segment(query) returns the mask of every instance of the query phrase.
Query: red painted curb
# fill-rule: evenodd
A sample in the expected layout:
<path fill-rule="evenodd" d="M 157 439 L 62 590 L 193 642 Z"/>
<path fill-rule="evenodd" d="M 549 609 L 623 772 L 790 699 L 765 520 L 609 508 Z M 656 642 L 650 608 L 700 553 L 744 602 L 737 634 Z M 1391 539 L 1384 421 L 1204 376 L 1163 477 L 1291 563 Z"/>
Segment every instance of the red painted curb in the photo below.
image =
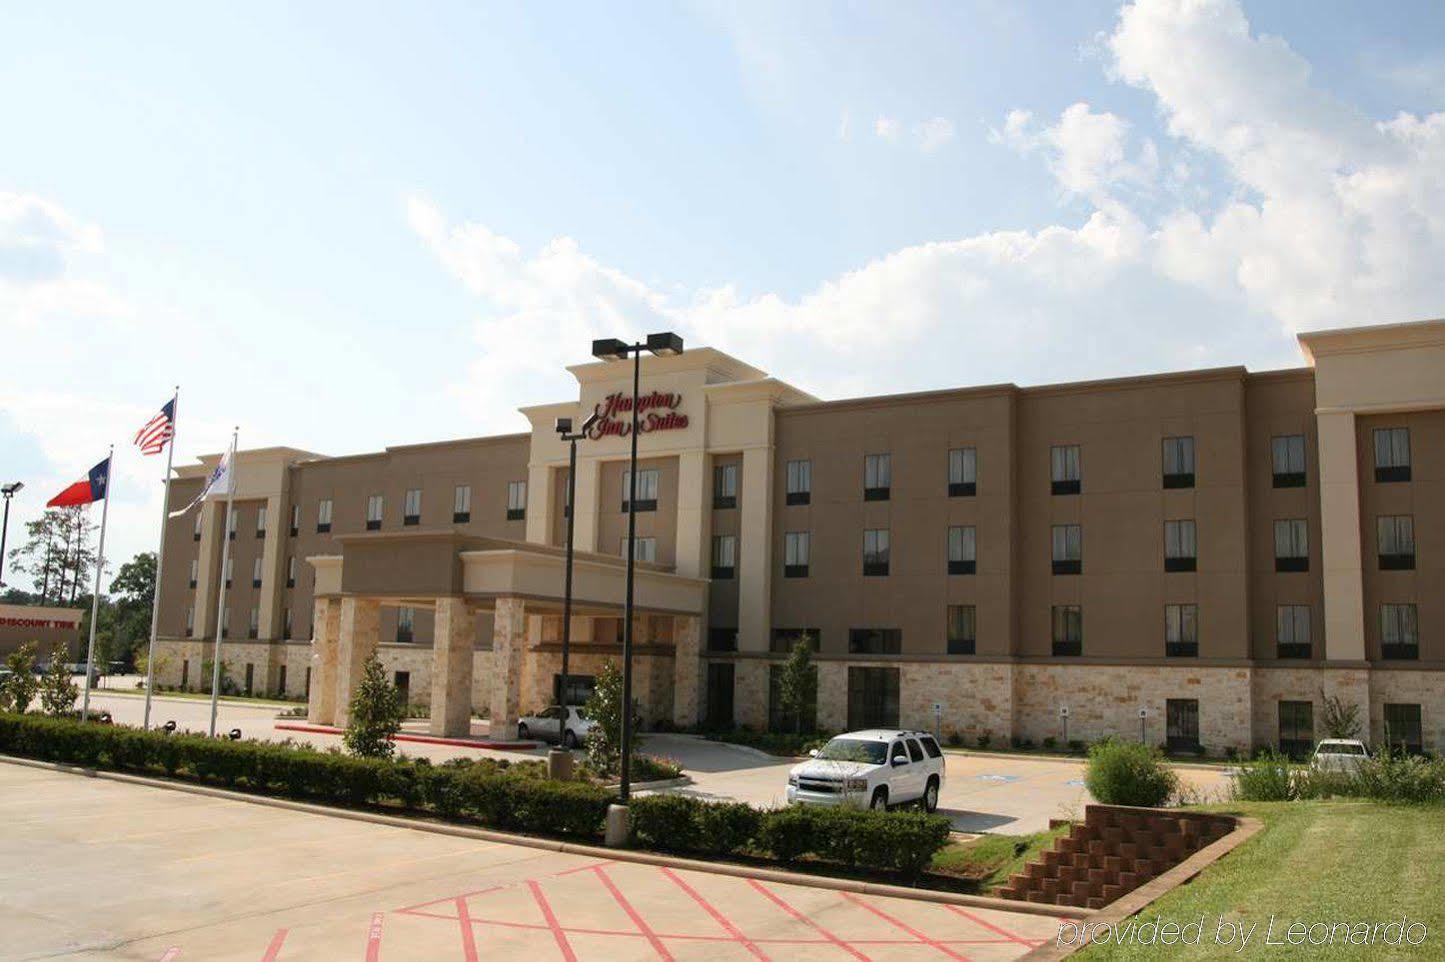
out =
<path fill-rule="evenodd" d="M 405 733 L 399 733 L 392 737 L 394 741 L 410 742 L 498 750 L 525 750 L 538 747 L 540 743 L 529 741 L 512 741 L 500 742 L 453 738 Z M 338 735 L 343 734 L 343 729 L 328 726 L 295 724 L 278 722 L 274 727 L 279 730 Z"/>

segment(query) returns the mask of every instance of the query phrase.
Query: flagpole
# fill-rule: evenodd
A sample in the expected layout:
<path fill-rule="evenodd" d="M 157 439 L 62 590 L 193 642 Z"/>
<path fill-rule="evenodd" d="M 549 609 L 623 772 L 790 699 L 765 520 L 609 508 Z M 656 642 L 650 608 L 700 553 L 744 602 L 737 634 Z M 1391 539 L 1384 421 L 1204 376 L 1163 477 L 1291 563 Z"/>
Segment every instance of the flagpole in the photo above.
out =
<path fill-rule="evenodd" d="M 170 424 L 171 436 L 169 442 L 162 510 L 162 523 L 158 548 L 155 581 L 152 603 L 153 610 L 147 661 L 146 689 L 143 722 L 143 728 L 148 730 L 151 712 L 158 629 L 160 591 L 162 580 L 169 507 L 175 439 L 178 416 L 178 404 L 179 388 L 177 385 L 173 398 Z"/>
<path fill-rule="evenodd" d="M 224 624 L 227 566 L 229 562 L 231 538 L 230 529 L 236 483 L 236 455 L 238 432 L 238 427 L 233 432 L 233 441 L 227 468 L 227 481 L 228 485 L 225 516 L 222 531 L 223 545 L 217 607 L 217 615 L 213 654 L 213 666 L 209 736 L 215 737 L 221 672 L 221 643 Z"/>
<path fill-rule="evenodd" d="M 92 603 L 81 718 L 83 722 L 88 721 L 88 709 L 90 697 L 95 643 L 96 639 L 101 580 L 105 561 L 105 539 L 108 515 L 109 493 L 112 485 L 113 463 L 113 444 L 106 459 L 105 480 L 105 495 L 103 499 L 102 520 L 98 546 L 98 553 Z"/>

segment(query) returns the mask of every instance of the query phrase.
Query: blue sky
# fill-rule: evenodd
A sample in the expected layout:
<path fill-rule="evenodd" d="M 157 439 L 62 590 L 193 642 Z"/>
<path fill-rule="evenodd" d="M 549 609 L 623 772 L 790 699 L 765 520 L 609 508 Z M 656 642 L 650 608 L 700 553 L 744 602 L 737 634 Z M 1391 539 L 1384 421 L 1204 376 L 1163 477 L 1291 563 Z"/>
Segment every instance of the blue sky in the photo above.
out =
<path fill-rule="evenodd" d="M 1006 381 L 1029 383 L 1241 362 L 1257 368 L 1296 364 L 1294 330 L 1445 315 L 1445 9 L 1438 5 L 1145 0 L 1138 3 L 639 4 L 0 4 L 0 323 L 10 372 L 0 388 L 0 474 L 28 480 L 11 527 L 134 430 L 178 381 L 183 387 L 181 458 L 220 448 L 234 423 L 246 445 L 285 443 L 329 453 L 519 428 L 515 407 L 569 396 L 562 364 L 583 359 L 590 336 L 674 326 L 826 397 Z M 130 554 L 154 540 L 157 467 L 126 452 L 117 464 L 116 553 Z"/>

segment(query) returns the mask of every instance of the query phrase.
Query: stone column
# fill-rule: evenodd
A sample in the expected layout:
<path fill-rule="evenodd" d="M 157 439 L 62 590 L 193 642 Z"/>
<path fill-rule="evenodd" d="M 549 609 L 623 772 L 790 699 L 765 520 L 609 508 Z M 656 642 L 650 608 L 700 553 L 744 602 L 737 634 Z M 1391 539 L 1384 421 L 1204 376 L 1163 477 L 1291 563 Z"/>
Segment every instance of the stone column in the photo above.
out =
<path fill-rule="evenodd" d="M 525 531 L 525 541 L 542 544 L 550 544 L 553 530 L 553 520 L 551 515 L 553 506 L 552 469 L 546 464 L 529 464 L 528 471 Z"/>
<path fill-rule="evenodd" d="M 526 641 L 526 615 L 524 602 L 521 598 L 504 597 L 497 599 L 494 612 L 493 669 L 491 682 L 490 733 L 493 740 L 508 740 L 516 738 L 520 705 L 523 652 Z"/>
<path fill-rule="evenodd" d="M 314 603 L 313 630 L 311 661 L 312 675 L 308 699 L 308 721 L 313 724 L 330 725 L 335 724 L 337 662 L 340 614 L 340 601 L 334 598 L 317 598 Z"/>
<path fill-rule="evenodd" d="M 711 480 L 707 474 L 708 460 L 705 451 L 699 450 L 681 452 L 678 456 L 678 485 L 676 523 L 676 574 L 691 578 L 705 578 L 709 576 L 710 548 L 709 532 L 711 517 L 710 502 L 706 500 L 711 488 Z"/>
<path fill-rule="evenodd" d="M 772 507 L 773 450 L 771 446 L 751 448 L 744 451 L 741 484 L 741 523 L 738 566 L 738 651 L 767 651 L 770 646 L 769 630 L 771 597 Z"/>
<path fill-rule="evenodd" d="M 1356 445 L 1355 416 L 1351 411 L 1318 414 L 1320 478 L 1322 582 L 1325 612 L 1324 638 L 1325 656 L 1330 661 L 1362 661 L 1365 657 L 1364 630 L 1363 571 L 1360 534 L 1359 479 Z"/>
<path fill-rule="evenodd" d="M 673 617 L 674 658 L 673 675 L 673 722 L 683 728 L 700 722 L 699 704 L 700 666 L 700 618 L 692 616 Z"/>
<path fill-rule="evenodd" d="M 334 690 L 335 694 L 335 725 L 345 727 L 348 722 L 350 700 L 362 676 L 363 666 L 367 658 L 376 651 L 379 643 L 379 602 L 375 599 L 352 597 L 343 597 L 340 602 L 339 629 Z"/>
<path fill-rule="evenodd" d="M 474 617 L 462 598 L 437 598 L 435 611 L 429 732 L 434 735 L 455 737 L 470 735 L 471 700 L 473 661 Z"/>
<path fill-rule="evenodd" d="M 577 551 L 597 552 L 601 460 L 595 457 L 584 457 L 580 445 L 579 447 L 573 509 L 575 513 L 574 536 L 574 546 Z"/>

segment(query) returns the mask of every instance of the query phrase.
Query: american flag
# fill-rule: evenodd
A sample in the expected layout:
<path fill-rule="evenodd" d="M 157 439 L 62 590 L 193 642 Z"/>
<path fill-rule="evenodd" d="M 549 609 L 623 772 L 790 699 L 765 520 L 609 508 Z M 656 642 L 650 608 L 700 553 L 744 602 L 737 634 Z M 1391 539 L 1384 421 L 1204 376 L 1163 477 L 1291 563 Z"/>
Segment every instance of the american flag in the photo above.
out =
<path fill-rule="evenodd" d="M 172 398 L 162 408 L 159 413 L 143 426 L 136 434 L 133 443 L 140 448 L 143 455 L 159 454 L 174 435 L 174 415 L 176 399 Z"/>

